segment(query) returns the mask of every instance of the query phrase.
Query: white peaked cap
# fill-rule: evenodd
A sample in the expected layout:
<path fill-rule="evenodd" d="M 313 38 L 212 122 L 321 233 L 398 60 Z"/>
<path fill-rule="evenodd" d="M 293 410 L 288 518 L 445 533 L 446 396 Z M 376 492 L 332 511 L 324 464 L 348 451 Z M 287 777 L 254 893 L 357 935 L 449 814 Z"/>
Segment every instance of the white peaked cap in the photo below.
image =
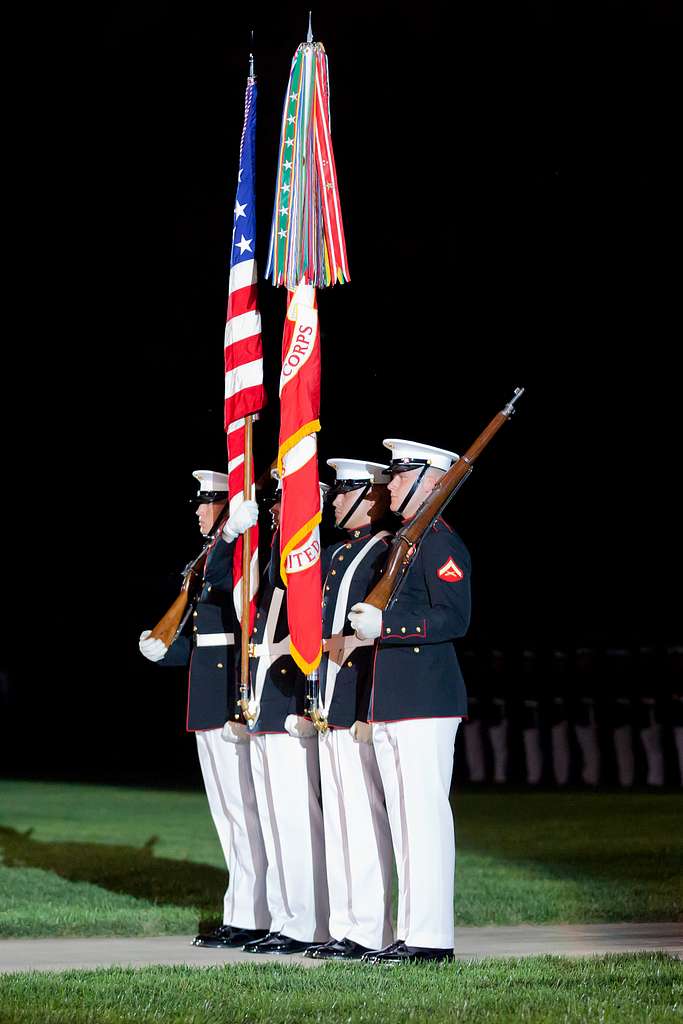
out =
<path fill-rule="evenodd" d="M 327 465 L 336 471 L 336 481 L 355 480 L 368 480 L 374 483 L 388 483 L 390 479 L 388 472 L 388 466 L 368 461 L 342 458 L 327 459 Z"/>
<path fill-rule="evenodd" d="M 199 481 L 199 496 L 208 492 L 228 492 L 228 478 L 226 474 L 209 470 L 194 470 L 192 476 Z"/>
<path fill-rule="evenodd" d="M 412 461 L 426 461 L 428 465 L 438 469 L 445 470 L 449 469 L 451 465 L 459 459 L 459 455 L 451 451 L 428 445 L 401 439 L 392 438 L 383 440 L 383 445 L 392 451 L 392 467 L 397 463 L 404 461 L 408 463 Z"/>

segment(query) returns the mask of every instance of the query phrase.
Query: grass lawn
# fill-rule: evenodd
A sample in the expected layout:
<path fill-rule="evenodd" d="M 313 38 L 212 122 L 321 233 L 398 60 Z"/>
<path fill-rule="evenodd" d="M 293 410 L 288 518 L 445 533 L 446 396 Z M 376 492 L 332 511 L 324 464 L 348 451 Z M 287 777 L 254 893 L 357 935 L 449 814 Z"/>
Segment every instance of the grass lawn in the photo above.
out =
<path fill-rule="evenodd" d="M 226 878 L 222 855 L 203 794 L 67 784 L 0 781 L 0 936 L 187 934 L 220 915 Z M 461 925 L 639 920 L 679 920 L 683 918 L 683 831 L 680 827 L 683 798 L 676 794 L 505 793 L 497 791 L 456 795 L 458 846 L 456 918 Z"/>
<path fill-rule="evenodd" d="M 537 957 L 520 961 L 498 960 L 429 967 L 373 968 L 356 965 L 328 965 L 312 970 L 293 965 L 238 965 L 222 968 L 186 968 L 102 969 L 92 972 L 75 971 L 62 974 L 19 974 L 0 977 L 0 1023 L 8 1024 L 138 1024 L 143 1021 L 164 1024 L 215 1024 L 219 1022 L 248 1022 L 252 1024 L 318 1024 L 384 1024 L 388 1021 L 430 1022 L 558 1024 L 666 1024 L 680 1021 L 683 996 L 683 964 L 660 953 L 574 960 L 556 957 Z"/>

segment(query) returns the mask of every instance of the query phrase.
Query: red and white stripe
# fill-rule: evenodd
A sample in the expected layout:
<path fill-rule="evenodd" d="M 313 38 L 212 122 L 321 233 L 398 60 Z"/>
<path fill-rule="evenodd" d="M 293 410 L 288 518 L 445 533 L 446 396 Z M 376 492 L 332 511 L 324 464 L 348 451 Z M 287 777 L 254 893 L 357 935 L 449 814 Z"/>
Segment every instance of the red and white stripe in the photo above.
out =
<path fill-rule="evenodd" d="M 257 273 L 256 260 L 244 260 L 232 267 L 230 272 L 228 306 L 224 345 L 225 377 L 225 426 L 226 432 L 234 421 L 259 411 L 265 405 L 265 395 L 263 387 L 263 361 L 260 314 L 257 307 Z"/>
<path fill-rule="evenodd" d="M 257 307 L 257 269 L 255 260 L 245 260 L 231 267 L 224 348 L 225 379 L 224 416 L 228 454 L 228 488 L 231 514 L 244 500 L 244 470 L 245 416 L 256 414 L 265 404 L 260 314 Z M 251 555 L 250 582 L 250 632 L 253 627 L 255 612 L 255 599 L 259 584 L 258 559 L 258 525 L 249 530 Z M 233 563 L 233 595 L 237 616 L 241 618 L 242 542 L 241 536 L 236 540 Z M 252 469 L 250 484 L 252 496 L 254 482 Z"/>

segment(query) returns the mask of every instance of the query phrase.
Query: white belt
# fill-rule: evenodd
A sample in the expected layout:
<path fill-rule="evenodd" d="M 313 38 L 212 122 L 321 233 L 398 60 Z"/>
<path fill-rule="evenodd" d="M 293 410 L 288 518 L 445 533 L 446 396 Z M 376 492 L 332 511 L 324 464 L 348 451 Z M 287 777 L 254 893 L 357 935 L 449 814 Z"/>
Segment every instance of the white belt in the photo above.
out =
<path fill-rule="evenodd" d="M 207 633 L 201 634 L 197 633 L 195 637 L 196 646 L 209 647 L 225 646 L 234 645 L 234 633 Z"/>
<path fill-rule="evenodd" d="M 329 653 L 332 660 L 341 662 L 352 653 L 356 648 L 374 645 L 374 639 L 359 640 L 355 634 L 345 635 L 339 634 L 322 640 L 322 646 L 323 652 Z M 249 651 L 249 656 L 253 658 L 259 658 L 264 655 L 269 655 L 272 662 L 282 656 L 290 653 L 290 639 L 288 635 L 281 641 L 272 643 L 250 644 Z"/>
<path fill-rule="evenodd" d="M 250 644 L 249 649 L 249 656 L 255 658 L 259 658 L 264 655 L 269 655 L 271 662 L 282 656 L 290 654 L 290 640 L 289 635 L 279 642 L 255 644 Z"/>

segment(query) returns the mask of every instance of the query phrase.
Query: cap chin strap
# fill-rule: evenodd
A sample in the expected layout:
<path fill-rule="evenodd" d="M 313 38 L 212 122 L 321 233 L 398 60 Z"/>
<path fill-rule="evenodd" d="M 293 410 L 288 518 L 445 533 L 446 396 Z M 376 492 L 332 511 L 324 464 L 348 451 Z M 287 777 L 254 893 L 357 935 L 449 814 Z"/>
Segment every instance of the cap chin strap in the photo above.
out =
<path fill-rule="evenodd" d="M 361 494 L 351 507 L 347 513 L 337 525 L 338 529 L 343 529 L 348 521 L 359 507 L 361 503 L 366 497 L 373 485 L 373 481 L 369 480 L 367 484 L 361 488 Z"/>
<path fill-rule="evenodd" d="M 413 496 L 424 477 L 427 471 L 430 467 L 429 464 L 423 464 L 421 471 L 415 480 L 411 488 L 396 512 L 396 514 L 401 515 Z"/>

